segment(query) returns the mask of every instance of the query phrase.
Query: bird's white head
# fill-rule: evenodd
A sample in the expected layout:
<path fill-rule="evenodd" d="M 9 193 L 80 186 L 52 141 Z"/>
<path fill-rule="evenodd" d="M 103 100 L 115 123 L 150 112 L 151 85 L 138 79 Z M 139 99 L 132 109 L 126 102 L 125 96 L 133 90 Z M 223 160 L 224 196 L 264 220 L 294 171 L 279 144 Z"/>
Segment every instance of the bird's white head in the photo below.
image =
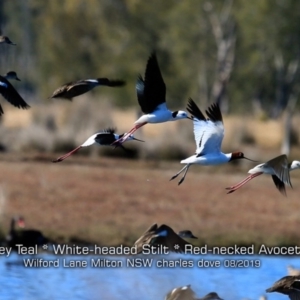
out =
<path fill-rule="evenodd" d="M 186 119 L 194 120 L 190 117 L 189 117 L 187 112 L 183 111 L 176 111 L 172 112 L 172 120 L 176 120 L 183 119 L 188 118 Z"/>
<path fill-rule="evenodd" d="M 5 76 L 6 79 L 14 79 L 20 81 L 21 81 L 18 77 L 16 72 L 12 71 L 9 71 Z"/>
<path fill-rule="evenodd" d="M 300 161 L 298 161 L 294 160 L 291 165 L 290 170 L 294 170 L 300 168 Z"/>

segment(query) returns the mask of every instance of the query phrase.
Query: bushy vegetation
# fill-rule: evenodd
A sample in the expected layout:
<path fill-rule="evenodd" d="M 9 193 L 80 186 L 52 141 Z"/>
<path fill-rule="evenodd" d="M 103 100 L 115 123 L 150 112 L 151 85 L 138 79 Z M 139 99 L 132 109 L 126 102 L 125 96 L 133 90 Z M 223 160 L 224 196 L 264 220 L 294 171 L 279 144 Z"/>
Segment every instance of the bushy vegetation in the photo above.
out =
<path fill-rule="evenodd" d="M 138 73 L 143 73 L 148 56 L 153 49 L 157 50 L 159 62 L 168 88 L 167 96 L 172 108 L 184 105 L 188 97 L 192 97 L 204 104 L 209 101 L 214 101 L 215 84 L 220 83 L 226 85 L 224 93 L 224 111 L 239 112 L 266 111 L 268 116 L 277 117 L 286 106 L 290 95 L 299 95 L 299 89 L 295 83 L 299 81 L 299 72 L 300 28 L 298 24 L 300 12 L 300 2 L 296 0 L 255 0 L 251 1 L 213 0 L 164 1 L 156 0 L 147 2 L 139 0 L 97 0 L 9 1 L 0 0 L 0 14 L 2 31 L 18 44 L 14 49 L 6 44 L 1 49 L 1 66 L 2 72 L 13 68 L 20 74 L 25 91 L 36 93 L 40 102 L 44 102 L 54 89 L 68 81 L 84 78 L 105 76 L 125 79 L 128 84 L 124 89 L 118 89 L 110 99 L 115 104 L 122 107 L 136 105 L 135 82 Z M 102 90 L 107 95 L 111 95 L 109 90 Z M 222 46 L 228 53 L 222 53 Z M 229 56 L 222 60 L 221 55 Z"/>

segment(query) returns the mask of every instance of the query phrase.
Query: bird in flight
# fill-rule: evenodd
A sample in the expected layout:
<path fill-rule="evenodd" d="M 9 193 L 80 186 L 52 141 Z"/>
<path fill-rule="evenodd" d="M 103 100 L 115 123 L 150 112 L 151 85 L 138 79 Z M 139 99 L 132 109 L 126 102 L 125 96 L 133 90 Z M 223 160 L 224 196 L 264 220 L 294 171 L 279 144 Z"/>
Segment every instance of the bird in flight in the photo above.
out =
<path fill-rule="evenodd" d="M 67 83 L 60 87 L 55 90 L 50 98 L 61 98 L 66 99 L 72 101 L 72 98 L 83 94 L 93 89 L 94 87 L 99 86 L 117 87 L 125 85 L 125 81 L 121 80 L 111 80 L 107 78 L 98 78 L 96 79 L 85 79 L 71 82 Z"/>
<path fill-rule="evenodd" d="M 113 142 L 117 140 L 125 134 L 123 134 L 119 135 L 115 133 L 115 129 L 111 128 L 106 129 L 96 133 L 90 137 L 82 144 L 71 151 L 55 160 L 52 161 L 55 162 L 60 162 L 79 150 L 81 148 L 90 146 L 96 143 L 97 144 L 101 146 L 111 146 Z M 134 140 L 142 142 L 144 142 L 144 141 L 137 139 L 132 135 L 128 138 L 128 142 L 130 140 Z"/>
<path fill-rule="evenodd" d="M 8 80 L 9 79 L 14 79 L 18 81 L 20 81 L 15 71 L 10 71 L 4 76 L 0 76 L 0 94 L 9 102 L 14 106 L 18 108 L 26 109 L 30 108 L 30 107 L 19 94 Z M 0 104 L 0 115 L 4 114 L 4 112 Z"/>
<path fill-rule="evenodd" d="M 248 171 L 250 175 L 243 180 L 237 184 L 227 188 L 225 188 L 229 190 L 228 193 L 232 193 L 241 187 L 254 178 L 258 176 L 263 174 L 267 174 L 271 175 L 274 183 L 277 189 L 284 195 L 286 195 L 286 191 L 285 186 L 286 185 L 292 186 L 290 179 L 290 171 L 300 168 L 300 161 L 294 161 L 290 164 L 288 163 L 288 159 L 286 155 L 280 155 L 264 163 L 258 165 Z"/>
<path fill-rule="evenodd" d="M 166 87 L 160 70 L 155 52 L 152 52 L 148 60 L 145 73 L 145 78 L 143 79 L 141 75 L 139 75 L 136 84 L 136 90 L 137 94 L 138 102 L 144 115 L 142 115 L 139 119 L 135 121 L 134 126 L 131 130 L 118 141 L 119 143 L 123 143 L 128 137 L 141 127 L 149 123 L 161 123 L 170 121 L 174 121 L 182 119 L 191 119 L 185 111 L 171 111 L 167 108 L 166 101 Z"/>
<path fill-rule="evenodd" d="M 183 168 L 170 179 L 171 180 L 175 179 L 179 174 L 185 171 L 183 176 L 178 183 L 179 186 L 184 180 L 189 168 L 192 164 L 207 165 L 216 165 L 226 163 L 238 159 L 246 159 L 252 161 L 251 159 L 245 157 L 242 152 L 235 152 L 224 154 L 221 150 L 221 146 L 224 134 L 223 118 L 218 104 L 212 104 L 206 111 L 208 118 L 207 120 L 194 101 L 190 97 L 188 104 L 187 109 L 191 114 L 193 118 L 194 129 L 194 133 L 196 144 L 196 154 L 180 162 L 187 165 L 183 167 Z"/>

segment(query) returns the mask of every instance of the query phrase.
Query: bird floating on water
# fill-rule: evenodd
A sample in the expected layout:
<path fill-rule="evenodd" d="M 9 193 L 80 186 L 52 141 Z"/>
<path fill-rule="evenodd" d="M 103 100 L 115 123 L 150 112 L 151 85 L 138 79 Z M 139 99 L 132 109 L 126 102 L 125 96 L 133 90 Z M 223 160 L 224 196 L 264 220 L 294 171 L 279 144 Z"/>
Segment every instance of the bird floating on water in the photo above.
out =
<path fill-rule="evenodd" d="M 281 293 L 288 296 L 292 300 L 299 300 L 300 298 L 300 276 L 285 276 L 279 280 L 274 283 L 273 286 L 267 289 L 266 292 L 270 293 L 272 292 L 276 292 Z"/>
<path fill-rule="evenodd" d="M 0 76 L 0 94 L 9 102 L 16 107 L 24 109 L 26 109 L 30 108 L 30 107 L 19 94 L 8 80 L 9 79 L 14 79 L 18 81 L 20 81 L 15 71 L 10 71 L 4 76 Z M 0 114 L 1 116 L 4 112 L 0 104 Z"/>
<path fill-rule="evenodd" d="M 5 43 L 11 45 L 17 45 L 14 43 L 6 36 L 1 35 L 0 38 L 0 44 L 3 43 Z"/>
<path fill-rule="evenodd" d="M 272 175 L 272 178 L 277 189 L 284 195 L 286 195 L 285 184 L 293 187 L 290 180 L 290 176 L 289 172 L 294 170 L 300 168 L 300 161 L 294 161 L 290 164 L 288 163 L 288 159 L 286 155 L 281 155 L 270 160 L 265 163 L 260 164 L 253 168 L 248 171 L 250 175 L 243 180 L 237 184 L 227 188 L 230 191 L 227 193 L 231 193 L 235 191 L 240 188 L 248 182 L 259 175 L 266 174 Z"/>
<path fill-rule="evenodd" d="M 224 154 L 221 150 L 221 146 L 224 135 L 224 129 L 222 115 L 218 104 L 213 104 L 205 111 L 209 119 L 206 118 L 200 110 L 194 101 L 190 97 L 188 104 L 187 109 L 191 114 L 193 118 L 195 140 L 197 149 L 195 155 L 181 161 L 181 164 L 187 164 L 183 168 L 170 179 L 171 180 L 175 179 L 181 172 L 186 171 L 178 184 L 179 185 L 183 182 L 185 178 L 190 165 L 194 164 L 205 165 L 216 165 L 226 163 L 238 159 L 246 159 L 252 161 L 254 161 L 245 157 L 242 152 L 235 152 Z"/>
<path fill-rule="evenodd" d="M 115 129 L 112 128 L 108 128 L 104 130 L 96 133 L 90 137 L 81 145 L 75 148 L 75 149 L 53 161 L 54 162 L 60 162 L 62 161 L 83 147 L 91 146 L 92 145 L 96 143 L 100 145 L 101 146 L 110 146 L 117 140 L 121 138 L 124 134 L 119 135 L 115 133 Z M 144 142 L 144 141 L 137 139 L 132 135 L 128 138 L 128 142 L 130 140 L 134 140 L 142 142 Z M 120 146 L 124 149 L 122 145 Z"/>
<path fill-rule="evenodd" d="M 157 223 L 153 225 L 145 231 L 142 235 L 134 244 L 137 249 L 137 253 L 143 253 L 143 245 L 148 245 L 156 247 L 161 245 L 167 247 L 169 251 L 184 253 L 185 249 L 185 245 L 192 245 L 182 238 L 188 238 L 197 239 L 197 237 L 193 235 L 190 230 L 186 230 L 180 231 L 177 235 L 172 228 L 164 224 L 158 227 Z"/>
<path fill-rule="evenodd" d="M 215 292 L 211 292 L 201 298 L 196 298 L 195 293 L 192 289 L 190 284 L 182 287 L 175 288 L 166 295 L 165 300 L 223 300 L 223 299 L 219 297 L 219 295 Z"/>
<path fill-rule="evenodd" d="M 93 89 L 94 87 L 99 86 L 117 87 L 125 85 L 125 81 L 121 80 L 111 80 L 107 78 L 98 78 L 96 79 L 85 79 L 71 82 L 67 83 L 60 87 L 55 90 L 50 98 L 61 98 L 66 99 L 72 101 L 72 98 L 83 94 Z"/>
<path fill-rule="evenodd" d="M 175 288 L 171 291 L 165 296 L 165 300 L 196 300 L 195 293 L 191 288 L 190 284 L 185 286 Z"/>
<path fill-rule="evenodd" d="M 119 143 L 123 143 L 128 137 L 141 127 L 149 123 L 161 123 L 165 122 L 178 120 L 183 119 L 191 119 L 185 111 L 175 111 L 173 112 L 168 109 L 166 103 L 166 86 L 162 77 L 156 56 L 155 52 L 152 53 L 148 60 L 145 73 L 145 78 L 144 80 L 140 74 L 137 79 L 136 88 L 138 102 L 144 115 L 143 115 L 134 123 L 134 127 L 125 135 L 120 139 Z"/>
<path fill-rule="evenodd" d="M 28 247 L 41 246 L 48 243 L 49 241 L 42 233 L 41 231 L 33 229 L 24 229 L 18 230 L 15 228 L 16 224 L 19 228 L 24 228 L 25 226 L 25 222 L 23 217 L 19 216 L 12 218 L 12 219 L 9 233 L 6 238 L 7 244 L 8 246 L 14 248 L 12 249 L 16 249 L 16 244 L 22 244 L 24 248 L 25 247 Z"/>

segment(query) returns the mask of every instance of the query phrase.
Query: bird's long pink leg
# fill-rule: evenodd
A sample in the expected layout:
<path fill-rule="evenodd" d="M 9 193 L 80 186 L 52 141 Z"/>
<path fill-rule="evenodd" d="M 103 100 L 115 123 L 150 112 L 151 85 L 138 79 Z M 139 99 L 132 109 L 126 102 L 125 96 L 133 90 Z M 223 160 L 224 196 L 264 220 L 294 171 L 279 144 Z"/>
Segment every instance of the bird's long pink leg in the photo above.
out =
<path fill-rule="evenodd" d="M 147 125 L 146 121 L 145 123 L 137 124 L 127 133 L 121 138 L 112 143 L 112 145 L 116 145 L 116 147 L 119 146 L 125 142 L 129 137 L 131 135 L 141 127 L 145 125 L 146 123 Z"/>
<path fill-rule="evenodd" d="M 54 163 L 63 161 L 65 159 L 80 149 L 82 146 L 78 146 L 78 147 L 66 154 L 60 157 L 55 160 L 51 161 L 53 162 L 54 162 Z"/>
<path fill-rule="evenodd" d="M 243 180 L 237 184 L 227 188 L 225 188 L 229 190 L 228 194 L 233 192 L 240 188 L 248 182 L 254 178 L 264 173 L 262 172 L 257 172 L 259 173 L 251 174 Z"/>

